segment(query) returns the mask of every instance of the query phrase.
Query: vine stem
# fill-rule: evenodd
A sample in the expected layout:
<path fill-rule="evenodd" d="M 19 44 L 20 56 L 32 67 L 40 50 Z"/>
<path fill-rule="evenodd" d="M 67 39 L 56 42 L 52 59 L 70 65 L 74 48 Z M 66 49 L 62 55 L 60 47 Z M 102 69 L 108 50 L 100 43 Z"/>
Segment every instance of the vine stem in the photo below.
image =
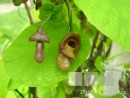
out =
<path fill-rule="evenodd" d="M 80 70 L 82 70 L 82 90 L 86 90 L 85 89 L 84 86 L 85 88 L 84 82 L 85 70 L 84 68 Z M 84 98 L 85 96 L 84 95 L 86 94 L 82 94 L 82 96 L 80 97 Z M 82 64 L 82 66 L 83 66 L 83 65 Z"/>
<path fill-rule="evenodd" d="M 29 98 L 31 98 L 31 93 L 33 96 L 33 98 L 38 98 L 37 93 L 37 87 L 29 87 Z M 24 3 L 27 14 L 30 21 L 31 26 L 33 23 L 34 25 L 34 21 L 30 11 L 29 7 L 27 3 Z"/>
<path fill-rule="evenodd" d="M 68 14 L 69 22 L 70 32 L 71 32 L 73 28 L 72 27 L 72 11 L 71 6 L 69 0 L 64 0 L 67 6 L 68 10 Z"/>
<path fill-rule="evenodd" d="M 95 49 L 97 40 L 100 33 L 98 31 L 97 33 L 94 39 L 93 38 L 93 43 L 91 49 L 90 55 L 89 58 L 92 58 L 94 50 Z"/>
<path fill-rule="evenodd" d="M 103 38 L 99 44 L 97 48 L 97 52 L 93 58 L 94 62 L 98 56 L 102 54 L 103 50 L 103 43 L 107 41 L 107 37 L 104 35 L 103 34 Z"/>
<path fill-rule="evenodd" d="M 34 24 L 33 18 L 32 17 L 29 7 L 27 3 L 24 3 L 26 11 L 28 15 L 30 22 L 30 24 Z"/>
<path fill-rule="evenodd" d="M 112 47 L 112 42 L 111 42 L 105 55 L 105 59 L 108 58 L 109 55 Z"/>

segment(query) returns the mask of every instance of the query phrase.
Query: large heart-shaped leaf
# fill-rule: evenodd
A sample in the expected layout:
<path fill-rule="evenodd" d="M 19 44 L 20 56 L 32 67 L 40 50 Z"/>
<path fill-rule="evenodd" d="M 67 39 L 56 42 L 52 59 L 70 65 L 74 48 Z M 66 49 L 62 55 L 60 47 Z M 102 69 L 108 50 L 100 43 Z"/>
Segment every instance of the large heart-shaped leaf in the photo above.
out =
<path fill-rule="evenodd" d="M 65 22 L 53 22 L 49 21 L 42 26 L 50 39 L 50 43 L 45 44 L 44 53 L 45 51 L 45 59 L 43 63 L 37 63 L 34 59 L 35 50 L 36 44 L 35 42 L 29 42 L 29 38 L 37 29 L 40 25 L 42 23 L 38 23 L 31 26 L 24 30 L 12 44 L 5 52 L 3 57 L 5 66 L 6 66 L 6 69 L 10 76 L 16 81 L 22 84 L 29 86 L 50 86 L 55 84 L 61 81 L 66 78 L 67 78 L 68 72 L 63 72 L 57 67 L 56 63 L 56 59 L 57 59 L 59 43 L 64 37 L 67 33 L 69 28 L 67 27 Z M 72 60 L 70 65 L 71 67 L 69 71 L 75 71 L 85 60 L 89 52 L 90 47 L 90 43 L 86 36 L 86 34 L 82 33 L 80 33 L 81 39 L 81 46 L 76 58 L 77 59 L 73 61 Z"/>
<path fill-rule="evenodd" d="M 8 88 L 9 77 L 5 70 L 2 59 L 0 59 L 0 90 L 1 88 L 0 94 L 0 98 L 5 98 L 7 94 L 8 91 L 7 86 Z"/>
<path fill-rule="evenodd" d="M 130 35 L 130 5 L 130 1 L 128 0 L 75 0 L 76 5 L 84 12 L 90 22 L 98 29 L 107 36 L 116 42 L 124 48 L 125 50 L 130 51 L 130 41 L 129 43 Z"/>

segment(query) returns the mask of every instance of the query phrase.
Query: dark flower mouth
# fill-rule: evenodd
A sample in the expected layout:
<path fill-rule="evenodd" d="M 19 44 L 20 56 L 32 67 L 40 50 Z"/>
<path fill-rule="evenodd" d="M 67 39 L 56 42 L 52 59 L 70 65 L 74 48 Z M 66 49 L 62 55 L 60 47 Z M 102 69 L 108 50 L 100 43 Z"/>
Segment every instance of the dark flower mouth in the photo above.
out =
<path fill-rule="evenodd" d="M 74 60 L 76 57 L 76 55 L 80 48 L 80 42 L 81 44 L 80 39 L 80 35 L 79 34 L 71 33 L 71 32 L 67 34 L 60 43 L 59 46 L 59 52 L 61 53 L 68 58 L 72 60 Z"/>
<path fill-rule="evenodd" d="M 69 46 L 73 48 L 76 48 L 76 44 L 74 40 L 69 40 L 68 43 Z"/>

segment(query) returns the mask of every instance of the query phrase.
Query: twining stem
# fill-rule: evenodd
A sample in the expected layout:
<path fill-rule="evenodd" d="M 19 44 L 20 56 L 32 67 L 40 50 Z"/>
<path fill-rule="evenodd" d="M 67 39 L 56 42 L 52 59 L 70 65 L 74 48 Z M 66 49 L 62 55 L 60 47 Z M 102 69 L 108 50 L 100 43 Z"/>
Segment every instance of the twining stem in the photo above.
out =
<path fill-rule="evenodd" d="M 82 69 L 82 90 L 85 90 L 84 85 L 85 87 L 84 82 L 84 78 L 85 74 L 84 76 L 85 72 L 85 69 Z M 82 94 L 82 96 L 80 97 L 84 98 L 85 96 L 84 95 L 86 94 Z"/>
<path fill-rule="evenodd" d="M 90 54 L 89 58 L 92 58 L 94 50 L 95 49 L 97 40 L 100 33 L 98 31 L 94 39 L 93 38 L 93 42 Z"/>
<path fill-rule="evenodd" d="M 26 11 L 28 15 L 30 22 L 30 24 L 34 24 L 33 18 L 32 17 L 29 7 L 27 3 L 24 3 Z"/>
<path fill-rule="evenodd" d="M 33 96 L 33 98 L 38 98 L 37 93 L 37 87 L 29 87 L 29 98 L 31 98 L 31 93 Z M 30 21 L 30 23 L 31 25 L 35 23 L 34 22 L 30 11 L 29 7 L 27 3 L 24 3 L 26 11 L 28 15 L 28 17 Z"/>
<path fill-rule="evenodd" d="M 72 27 L 72 11 L 71 6 L 69 0 L 64 0 L 67 6 L 68 10 L 68 14 L 69 22 L 70 32 L 71 32 L 73 28 Z"/>
<path fill-rule="evenodd" d="M 103 43 L 107 41 L 107 37 L 104 35 L 102 35 L 102 39 L 97 47 L 96 46 L 97 41 L 99 38 L 99 34 L 101 34 L 99 31 L 98 32 L 93 41 L 93 43 L 91 49 L 90 55 L 87 60 L 88 61 L 90 66 L 89 67 L 90 69 L 88 70 L 93 70 L 95 68 L 94 63 L 97 57 L 101 55 L 102 55 L 103 49 Z M 109 51 L 107 55 L 104 56 L 110 55 L 109 54 L 111 48 L 107 51 Z M 96 48 L 97 52 L 95 54 L 94 51 Z M 94 55 L 93 56 L 93 54 L 94 54 Z M 106 58 L 106 57 L 105 56 L 105 58 Z"/>
<path fill-rule="evenodd" d="M 112 42 L 111 42 L 105 55 L 105 59 L 107 59 L 110 53 L 112 45 Z"/>
<path fill-rule="evenodd" d="M 107 38 L 104 34 L 103 37 L 103 38 L 99 44 L 99 46 L 97 48 L 97 52 L 93 58 L 94 62 L 98 56 L 102 54 L 103 50 L 103 43 L 106 42 Z"/>

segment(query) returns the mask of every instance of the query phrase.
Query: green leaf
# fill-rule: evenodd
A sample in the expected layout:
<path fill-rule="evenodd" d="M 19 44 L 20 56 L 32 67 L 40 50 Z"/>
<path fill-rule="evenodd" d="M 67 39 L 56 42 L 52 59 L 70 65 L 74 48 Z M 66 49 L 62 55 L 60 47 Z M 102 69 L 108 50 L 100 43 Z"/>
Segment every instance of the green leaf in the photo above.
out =
<path fill-rule="evenodd" d="M 62 11 L 63 6 L 61 5 L 57 5 L 54 10 L 52 14 L 51 19 L 55 21 L 61 21 L 59 20 L 63 19 L 61 11 Z"/>
<path fill-rule="evenodd" d="M 7 98 L 19 98 L 15 95 L 17 94 L 13 91 L 8 91 L 8 93 L 6 97 Z"/>
<path fill-rule="evenodd" d="M 84 12 L 90 22 L 99 30 L 104 34 L 110 38 L 114 41 L 116 42 L 125 49 L 125 50 L 130 51 L 130 41 L 129 43 L 130 35 L 130 13 L 130 1 L 128 0 L 75 0 L 76 5 Z"/>
<path fill-rule="evenodd" d="M 51 88 L 47 87 L 38 87 L 38 91 L 36 92 L 38 92 L 38 96 L 41 98 L 53 98 L 52 95 L 52 93 Z"/>
<path fill-rule="evenodd" d="M 9 77 L 6 72 L 3 64 L 3 62 L 0 58 L 0 91 L 1 89 L 0 94 L 0 98 L 5 98 L 8 91 L 7 86 L 8 86 L 9 78 Z"/>
<path fill-rule="evenodd" d="M 60 3 L 64 3 L 64 0 L 55 0 Z"/>
<path fill-rule="evenodd" d="M 94 98 L 123 98 L 125 97 L 121 94 L 117 94 L 112 96 L 108 96 L 96 94 L 94 94 Z"/>
<path fill-rule="evenodd" d="M 64 89 L 62 85 L 58 85 L 54 87 L 38 87 L 38 94 L 39 98 L 66 98 L 65 90 Z M 53 90 L 54 89 L 56 90 Z"/>
<path fill-rule="evenodd" d="M 45 3 L 45 5 L 44 3 L 40 9 L 40 19 L 44 21 L 48 21 L 50 18 L 55 7 L 56 6 L 52 3 Z"/>
<path fill-rule="evenodd" d="M 58 86 L 57 88 L 56 95 L 55 94 L 54 98 L 66 98 L 66 96 L 64 88 L 62 86 Z"/>
<path fill-rule="evenodd" d="M 3 36 L 0 36 L 0 45 L 4 43 L 7 38 L 5 35 L 1 35 Z"/>
<path fill-rule="evenodd" d="M 108 98 L 124 98 L 123 94 L 118 94 L 114 95 Z"/>
<path fill-rule="evenodd" d="M 104 72 L 102 65 L 103 61 L 103 58 L 100 56 L 98 56 L 95 61 L 95 66 L 100 72 Z"/>
<path fill-rule="evenodd" d="M 124 68 L 130 68 L 130 64 L 126 64 L 125 63 Z"/>
<path fill-rule="evenodd" d="M 5 3 L 3 4 L 10 2 L 7 0 L 0 0 L 0 4 L 2 4 Z"/>
<path fill-rule="evenodd" d="M 46 0 L 42 0 L 43 3 L 47 1 L 47 3 L 49 1 L 57 5 L 65 3 L 64 2 L 64 0 L 48 0 L 44 1 Z"/>
<path fill-rule="evenodd" d="M 49 22 L 45 23 L 43 27 L 50 39 L 50 43 L 45 43 L 45 50 L 44 48 L 45 54 L 45 61 L 44 59 L 43 63 L 37 63 L 34 59 L 35 49 L 36 43 L 34 42 L 29 42 L 29 38 L 37 29 L 41 23 L 35 24 L 31 26 L 24 30 L 12 44 L 5 52 L 3 57 L 5 66 L 7 71 L 11 77 L 11 78 L 20 83 L 29 86 L 50 86 L 56 84 L 66 78 L 67 78 L 68 72 L 63 72 L 57 67 L 56 62 L 58 53 L 58 49 L 60 41 L 61 41 L 68 32 L 68 29 L 70 28 L 67 27 L 65 22 L 59 22 L 47 21 Z M 70 65 L 71 67 L 69 71 L 75 71 L 85 60 L 89 52 L 90 48 L 90 43 L 85 33 L 80 33 L 81 39 L 81 46 L 79 51 L 77 54 L 76 60 L 70 62 Z"/>
<path fill-rule="evenodd" d="M 20 84 L 19 84 L 15 81 L 12 79 L 11 78 L 8 84 L 8 89 L 10 90 L 14 90 L 18 88 L 19 86 L 20 88 Z"/>
<path fill-rule="evenodd" d="M 63 6 L 61 5 L 57 5 L 57 6 L 52 3 L 47 3 L 43 4 L 43 5 L 40 9 L 40 19 L 44 21 L 45 22 L 49 20 L 50 19 L 54 21 L 60 21 L 62 18 L 62 14 L 61 13 Z"/>
<path fill-rule="evenodd" d="M 17 35 L 13 32 L 16 30 L 14 30 L 10 28 L 11 29 L 4 27 L 0 27 L 1 30 L 6 38 L 7 40 L 7 38 L 11 40 L 14 40 L 16 37 Z"/>
<path fill-rule="evenodd" d="M 9 40 L 7 38 L 0 46 L 0 59 L 2 56 L 2 54 L 4 51 L 9 42 Z"/>
<path fill-rule="evenodd" d="M 12 39 L 14 36 L 15 38 L 15 35 L 20 33 L 23 29 L 23 28 L 27 27 L 28 24 L 29 26 L 29 22 L 26 21 L 28 20 L 27 15 L 25 9 L 23 8 L 21 9 L 20 7 L 19 11 L 17 10 L 15 10 L 11 12 L 4 14 L 0 14 L 0 20 L 1 24 L 0 29 L 0 33 L 3 33 L 7 36 Z"/>
<path fill-rule="evenodd" d="M 8 87 L 8 93 L 6 97 L 7 98 L 22 98 L 18 95 L 20 94 L 17 94 L 16 90 L 17 90 L 25 97 L 23 98 L 28 98 L 28 87 L 21 85 L 20 85 L 17 83 L 15 83 L 17 82 L 11 79 L 10 80 Z"/>

